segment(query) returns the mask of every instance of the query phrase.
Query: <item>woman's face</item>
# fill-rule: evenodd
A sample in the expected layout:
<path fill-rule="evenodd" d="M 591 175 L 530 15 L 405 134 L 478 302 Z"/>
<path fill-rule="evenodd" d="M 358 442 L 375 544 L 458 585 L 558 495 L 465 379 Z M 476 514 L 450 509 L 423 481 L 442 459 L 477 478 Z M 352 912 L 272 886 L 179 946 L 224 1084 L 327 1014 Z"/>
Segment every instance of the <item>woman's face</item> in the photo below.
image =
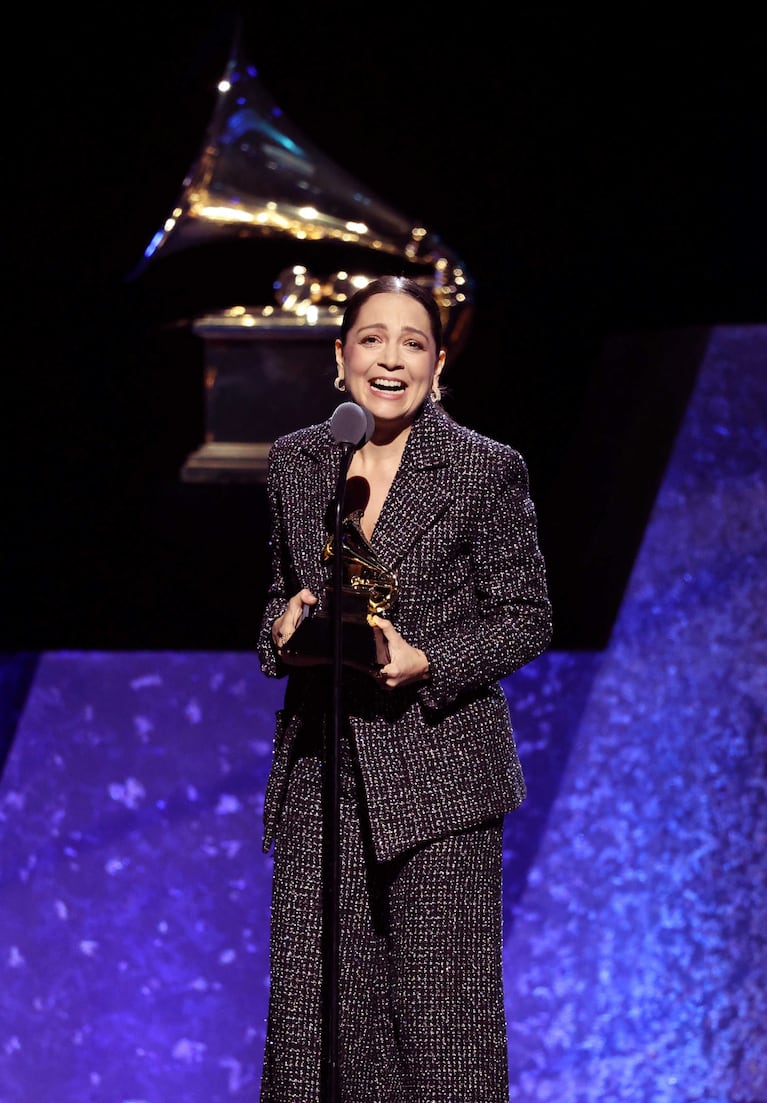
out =
<path fill-rule="evenodd" d="M 339 375 L 344 379 L 347 393 L 354 401 L 370 410 L 377 422 L 410 422 L 431 390 L 434 379 L 440 375 L 445 359 L 445 352 L 436 348 L 428 314 L 422 305 L 406 293 L 378 293 L 364 303 L 344 345 L 336 341 L 336 359 Z"/>

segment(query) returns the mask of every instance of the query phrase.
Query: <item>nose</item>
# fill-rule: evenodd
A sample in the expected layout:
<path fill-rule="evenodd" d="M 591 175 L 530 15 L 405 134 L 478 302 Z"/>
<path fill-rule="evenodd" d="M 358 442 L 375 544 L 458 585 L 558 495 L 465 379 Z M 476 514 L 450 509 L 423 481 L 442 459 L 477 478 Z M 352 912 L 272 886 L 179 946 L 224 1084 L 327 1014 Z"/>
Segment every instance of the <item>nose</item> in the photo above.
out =
<path fill-rule="evenodd" d="M 388 371 L 395 370 L 402 366 L 398 353 L 398 346 L 395 344 L 390 346 L 386 345 L 382 350 L 382 355 L 378 365 Z"/>

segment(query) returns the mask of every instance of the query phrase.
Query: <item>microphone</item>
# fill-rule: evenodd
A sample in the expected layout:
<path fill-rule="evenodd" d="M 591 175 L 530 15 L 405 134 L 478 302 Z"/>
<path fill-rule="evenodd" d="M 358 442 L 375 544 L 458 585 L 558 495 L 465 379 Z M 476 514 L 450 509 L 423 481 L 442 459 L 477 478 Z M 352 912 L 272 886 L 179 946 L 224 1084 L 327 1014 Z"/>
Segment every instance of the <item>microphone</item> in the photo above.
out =
<path fill-rule="evenodd" d="M 336 442 L 343 445 L 351 445 L 356 449 L 361 448 L 372 436 L 375 424 L 373 416 L 370 411 L 354 402 L 347 402 L 338 406 L 331 417 L 330 426 L 331 433 Z"/>

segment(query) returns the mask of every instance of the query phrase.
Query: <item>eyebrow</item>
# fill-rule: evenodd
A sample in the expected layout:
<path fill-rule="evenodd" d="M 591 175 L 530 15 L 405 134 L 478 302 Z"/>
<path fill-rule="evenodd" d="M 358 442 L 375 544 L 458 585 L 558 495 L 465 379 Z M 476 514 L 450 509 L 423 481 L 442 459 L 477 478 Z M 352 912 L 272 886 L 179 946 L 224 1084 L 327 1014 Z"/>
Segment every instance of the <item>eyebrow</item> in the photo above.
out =
<path fill-rule="evenodd" d="M 416 326 L 406 325 L 402 327 L 400 332 L 404 334 L 409 333 L 417 334 L 428 341 L 428 334 Z M 382 322 L 375 322 L 359 327 L 359 332 L 363 332 L 370 329 L 383 329 L 388 331 L 388 326 Z"/>

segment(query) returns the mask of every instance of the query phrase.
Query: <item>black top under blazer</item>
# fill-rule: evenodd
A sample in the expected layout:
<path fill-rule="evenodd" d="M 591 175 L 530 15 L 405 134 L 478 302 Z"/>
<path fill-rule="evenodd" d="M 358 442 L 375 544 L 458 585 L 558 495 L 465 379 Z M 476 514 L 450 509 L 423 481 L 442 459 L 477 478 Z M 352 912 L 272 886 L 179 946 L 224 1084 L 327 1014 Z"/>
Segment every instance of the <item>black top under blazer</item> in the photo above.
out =
<path fill-rule="evenodd" d="M 420 844 L 488 822 L 518 807 L 527 793 L 501 681 L 545 650 L 552 635 L 551 609 L 526 465 L 518 451 L 456 423 L 440 406 L 427 399 L 415 421 L 370 542 L 380 560 L 397 573 L 399 598 L 391 620 L 407 642 L 425 651 L 431 668 L 428 682 L 387 690 L 367 674 L 344 668 L 344 713 L 359 765 L 375 858 L 386 861 Z M 330 420 L 283 435 L 271 447 L 267 480 L 271 525 L 272 576 L 257 644 L 262 673 L 270 677 L 288 676 L 284 706 L 277 716 L 272 764 L 264 802 L 264 852 L 272 846 L 295 747 L 321 744 L 323 718 L 327 716 L 329 667 L 288 667 L 278 658 L 270 628 L 296 592 L 306 586 L 324 603 L 330 567 L 321 557 L 340 468 L 341 449 L 330 433 Z"/>

